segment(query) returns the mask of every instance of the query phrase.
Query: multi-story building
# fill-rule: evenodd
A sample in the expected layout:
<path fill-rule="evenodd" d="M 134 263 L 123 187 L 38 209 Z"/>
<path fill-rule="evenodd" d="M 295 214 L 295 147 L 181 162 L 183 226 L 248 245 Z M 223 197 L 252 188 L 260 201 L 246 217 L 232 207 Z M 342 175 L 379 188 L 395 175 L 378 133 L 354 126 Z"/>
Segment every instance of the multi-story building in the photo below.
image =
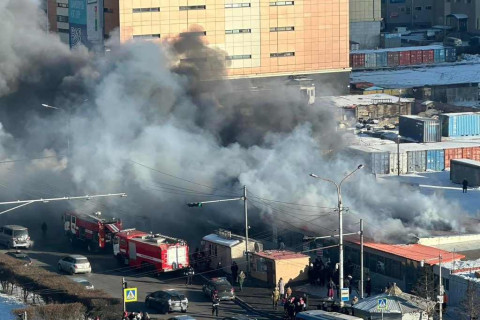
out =
<path fill-rule="evenodd" d="M 435 11 L 437 18 L 437 24 L 448 25 L 453 27 L 454 31 L 467 32 L 479 34 L 480 32 L 480 0 L 468 0 L 463 1 L 453 0 L 438 0 L 435 6 Z"/>
<path fill-rule="evenodd" d="M 349 0 L 174 0 L 104 0 L 103 9 L 104 37 L 117 36 L 121 42 L 139 39 L 167 40 L 186 35 L 195 35 L 200 37 L 204 43 L 222 53 L 226 62 L 227 77 L 231 79 L 256 79 L 257 83 L 273 77 L 306 76 L 318 85 L 316 92 L 322 94 L 322 86 L 326 94 L 339 94 L 348 92 L 349 64 Z M 56 0 L 57 26 L 58 31 L 68 30 L 68 3 L 73 0 Z"/>
<path fill-rule="evenodd" d="M 391 30 L 396 27 L 403 26 L 413 28 L 418 28 L 429 27 L 436 24 L 435 13 L 434 7 L 438 0 L 382 0 L 382 16 L 384 20 L 386 29 Z M 450 0 L 444 0 L 449 2 Z M 459 0 L 451 0 L 455 1 Z"/>
<path fill-rule="evenodd" d="M 350 40 L 359 43 L 360 49 L 373 49 L 379 46 L 381 25 L 381 0 L 350 0 Z"/>
<path fill-rule="evenodd" d="M 69 17 L 68 0 L 47 0 L 47 10 L 48 28 L 50 32 L 58 33 L 60 40 L 65 43 L 69 45 Z"/>

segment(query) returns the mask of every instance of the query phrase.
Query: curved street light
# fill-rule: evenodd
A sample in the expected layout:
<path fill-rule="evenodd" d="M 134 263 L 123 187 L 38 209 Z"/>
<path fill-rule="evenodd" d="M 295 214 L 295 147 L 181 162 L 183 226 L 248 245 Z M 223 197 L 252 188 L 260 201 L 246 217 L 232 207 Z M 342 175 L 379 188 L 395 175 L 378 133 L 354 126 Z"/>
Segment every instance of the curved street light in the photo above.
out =
<path fill-rule="evenodd" d="M 344 261 L 343 248 L 343 208 L 341 191 L 341 187 L 344 181 L 345 181 L 355 173 L 364 167 L 361 163 L 357 168 L 348 174 L 338 183 L 330 179 L 324 178 L 310 172 L 310 176 L 314 178 L 329 182 L 335 185 L 337 189 L 338 204 L 339 220 L 339 291 L 341 295 L 343 287 L 344 277 L 343 259 Z M 340 307 L 344 307 L 344 303 L 340 295 Z"/>

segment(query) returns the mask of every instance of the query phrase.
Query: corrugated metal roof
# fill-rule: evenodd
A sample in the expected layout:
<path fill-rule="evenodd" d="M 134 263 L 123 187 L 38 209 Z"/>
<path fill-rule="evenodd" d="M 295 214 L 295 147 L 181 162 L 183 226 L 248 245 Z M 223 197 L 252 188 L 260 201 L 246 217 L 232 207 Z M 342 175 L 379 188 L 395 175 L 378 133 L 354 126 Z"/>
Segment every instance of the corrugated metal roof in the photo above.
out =
<path fill-rule="evenodd" d="M 442 262 L 444 263 L 465 258 L 465 256 L 463 255 L 419 244 L 388 244 L 380 243 L 368 242 L 363 244 L 366 247 L 411 260 L 419 262 L 425 260 L 427 264 L 439 264 L 439 255 L 442 255 Z M 358 244 L 358 241 L 351 241 L 353 242 Z"/>
<path fill-rule="evenodd" d="M 259 252 L 258 252 L 254 254 L 265 258 L 275 260 L 295 259 L 302 258 L 308 258 L 309 256 L 300 253 L 296 253 L 292 251 L 274 250 L 265 250 L 267 251 Z"/>
<path fill-rule="evenodd" d="M 473 160 L 469 159 L 451 159 L 451 163 L 467 164 L 472 166 L 479 167 L 480 165 L 480 161 Z"/>
<path fill-rule="evenodd" d="M 226 239 L 222 238 L 215 234 L 211 234 L 206 236 L 205 237 L 204 235 L 203 240 L 207 241 L 221 245 L 229 247 L 232 247 L 237 245 L 241 242 L 239 240 L 231 239 Z"/>

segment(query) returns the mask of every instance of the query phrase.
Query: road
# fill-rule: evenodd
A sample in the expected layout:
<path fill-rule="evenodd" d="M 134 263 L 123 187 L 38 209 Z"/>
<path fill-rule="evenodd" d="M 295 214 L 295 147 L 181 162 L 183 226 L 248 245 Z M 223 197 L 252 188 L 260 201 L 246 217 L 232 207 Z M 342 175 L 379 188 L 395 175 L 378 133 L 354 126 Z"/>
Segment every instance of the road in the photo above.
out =
<path fill-rule="evenodd" d="M 43 267 L 52 272 L 57 272 L 57 263 L 60 258 L 69 254 L 82 254 L 88 258 L 92 267 L 92 274 L 76 275 L 87 279 L 98 289 L 103 290 L 112 296 L 118 298 L 122 298 L 122 276 L 127 281 L 128 287 L 138 287 L 138 302 L 127 303 L 127 311 L 147 311 L 154 319 L 168 319 L 176 315 L 180 315 L 183 313 L 173 313 L 166 315 L 159 314 L 155 310 L 146 308 L 144 302 L 146 295 L 157 290 L 174 289 L 184 294 L 189 300 L 188 314 L 196 319 L 217 319 L 211 315 L 211 301 L 202 293 L 202 280 L 201 276 L 196 276 L 193 285 L 185 286 L 185 279 L 182 273 L 167 273 L 157 277 L 152 276 L 149 272 L 139 272 L 127 266 L 120 266 L 110 252 L 90 254 L 81 248 L 71 246 L 60 233 L 60 238 L 41 241 L 37 241 L 31 250 L 24 250 L 32 259 L 34 265 Z M 238 315 L 251 315 L 234 302 L 222 301 L 219 311 L 219 318 Z M 65 275 L 66 278 L 73 277 L 69 275 Z M 8 250 L 1 250 L 0 252 L 5 252 Z"/>

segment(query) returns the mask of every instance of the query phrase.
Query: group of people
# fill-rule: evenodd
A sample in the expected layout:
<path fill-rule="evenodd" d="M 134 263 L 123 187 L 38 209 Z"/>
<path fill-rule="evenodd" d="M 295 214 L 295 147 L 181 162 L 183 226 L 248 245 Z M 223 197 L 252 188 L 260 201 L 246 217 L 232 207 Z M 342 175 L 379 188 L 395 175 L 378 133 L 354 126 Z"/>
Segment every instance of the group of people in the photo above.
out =
<path fill-rule="evenodd" d="M 308 275 L 310 284 L 315 285 L 325 286 L 327 279 L 334 277 L 335 272 L 333 266 L 331 266 L 329 262 L 325 264 L 322 260 L 317 258 L 314 262 L 309 264 Z"/>
<path fill-rule="evenodd" d="M 239 272 L 239 268 L 236 262 L 234 261 L 231 266 L 232 281 L 232 285 L 236 284 L 235 283 L 235 282 L 239 284 L 240 291 L 242 291 L 243 287 L 243 284 L 246 278 L 246 276 L 244 272 L 242 271 Z"/>
<path fill-rule="evenodd" d="M 130 312 L 124 311 L 122 318 L 122 320 L 149 320 L 151 319 L 148 313 L 149 312 L 141 312 L 135 313 L 137 312 Z M 99 318 L 98 320 L 100 320 Z"/>
<path fill-rule="evenodd" d="M 285 290 L 285 283 L 283 279 L 284 278 L 280 278 L 278 283 L 272 292 L 272 303 L 273 309 L 277 310 L 279 304 L 283 305 L 284 309 L 285 319 L 295 319 L 295 315 L 299 312 L 305 311 L 307 308 L 307 298 L 306 294 L 301 297 L 294 297 L 292 289 L 288 286 Z"/>

